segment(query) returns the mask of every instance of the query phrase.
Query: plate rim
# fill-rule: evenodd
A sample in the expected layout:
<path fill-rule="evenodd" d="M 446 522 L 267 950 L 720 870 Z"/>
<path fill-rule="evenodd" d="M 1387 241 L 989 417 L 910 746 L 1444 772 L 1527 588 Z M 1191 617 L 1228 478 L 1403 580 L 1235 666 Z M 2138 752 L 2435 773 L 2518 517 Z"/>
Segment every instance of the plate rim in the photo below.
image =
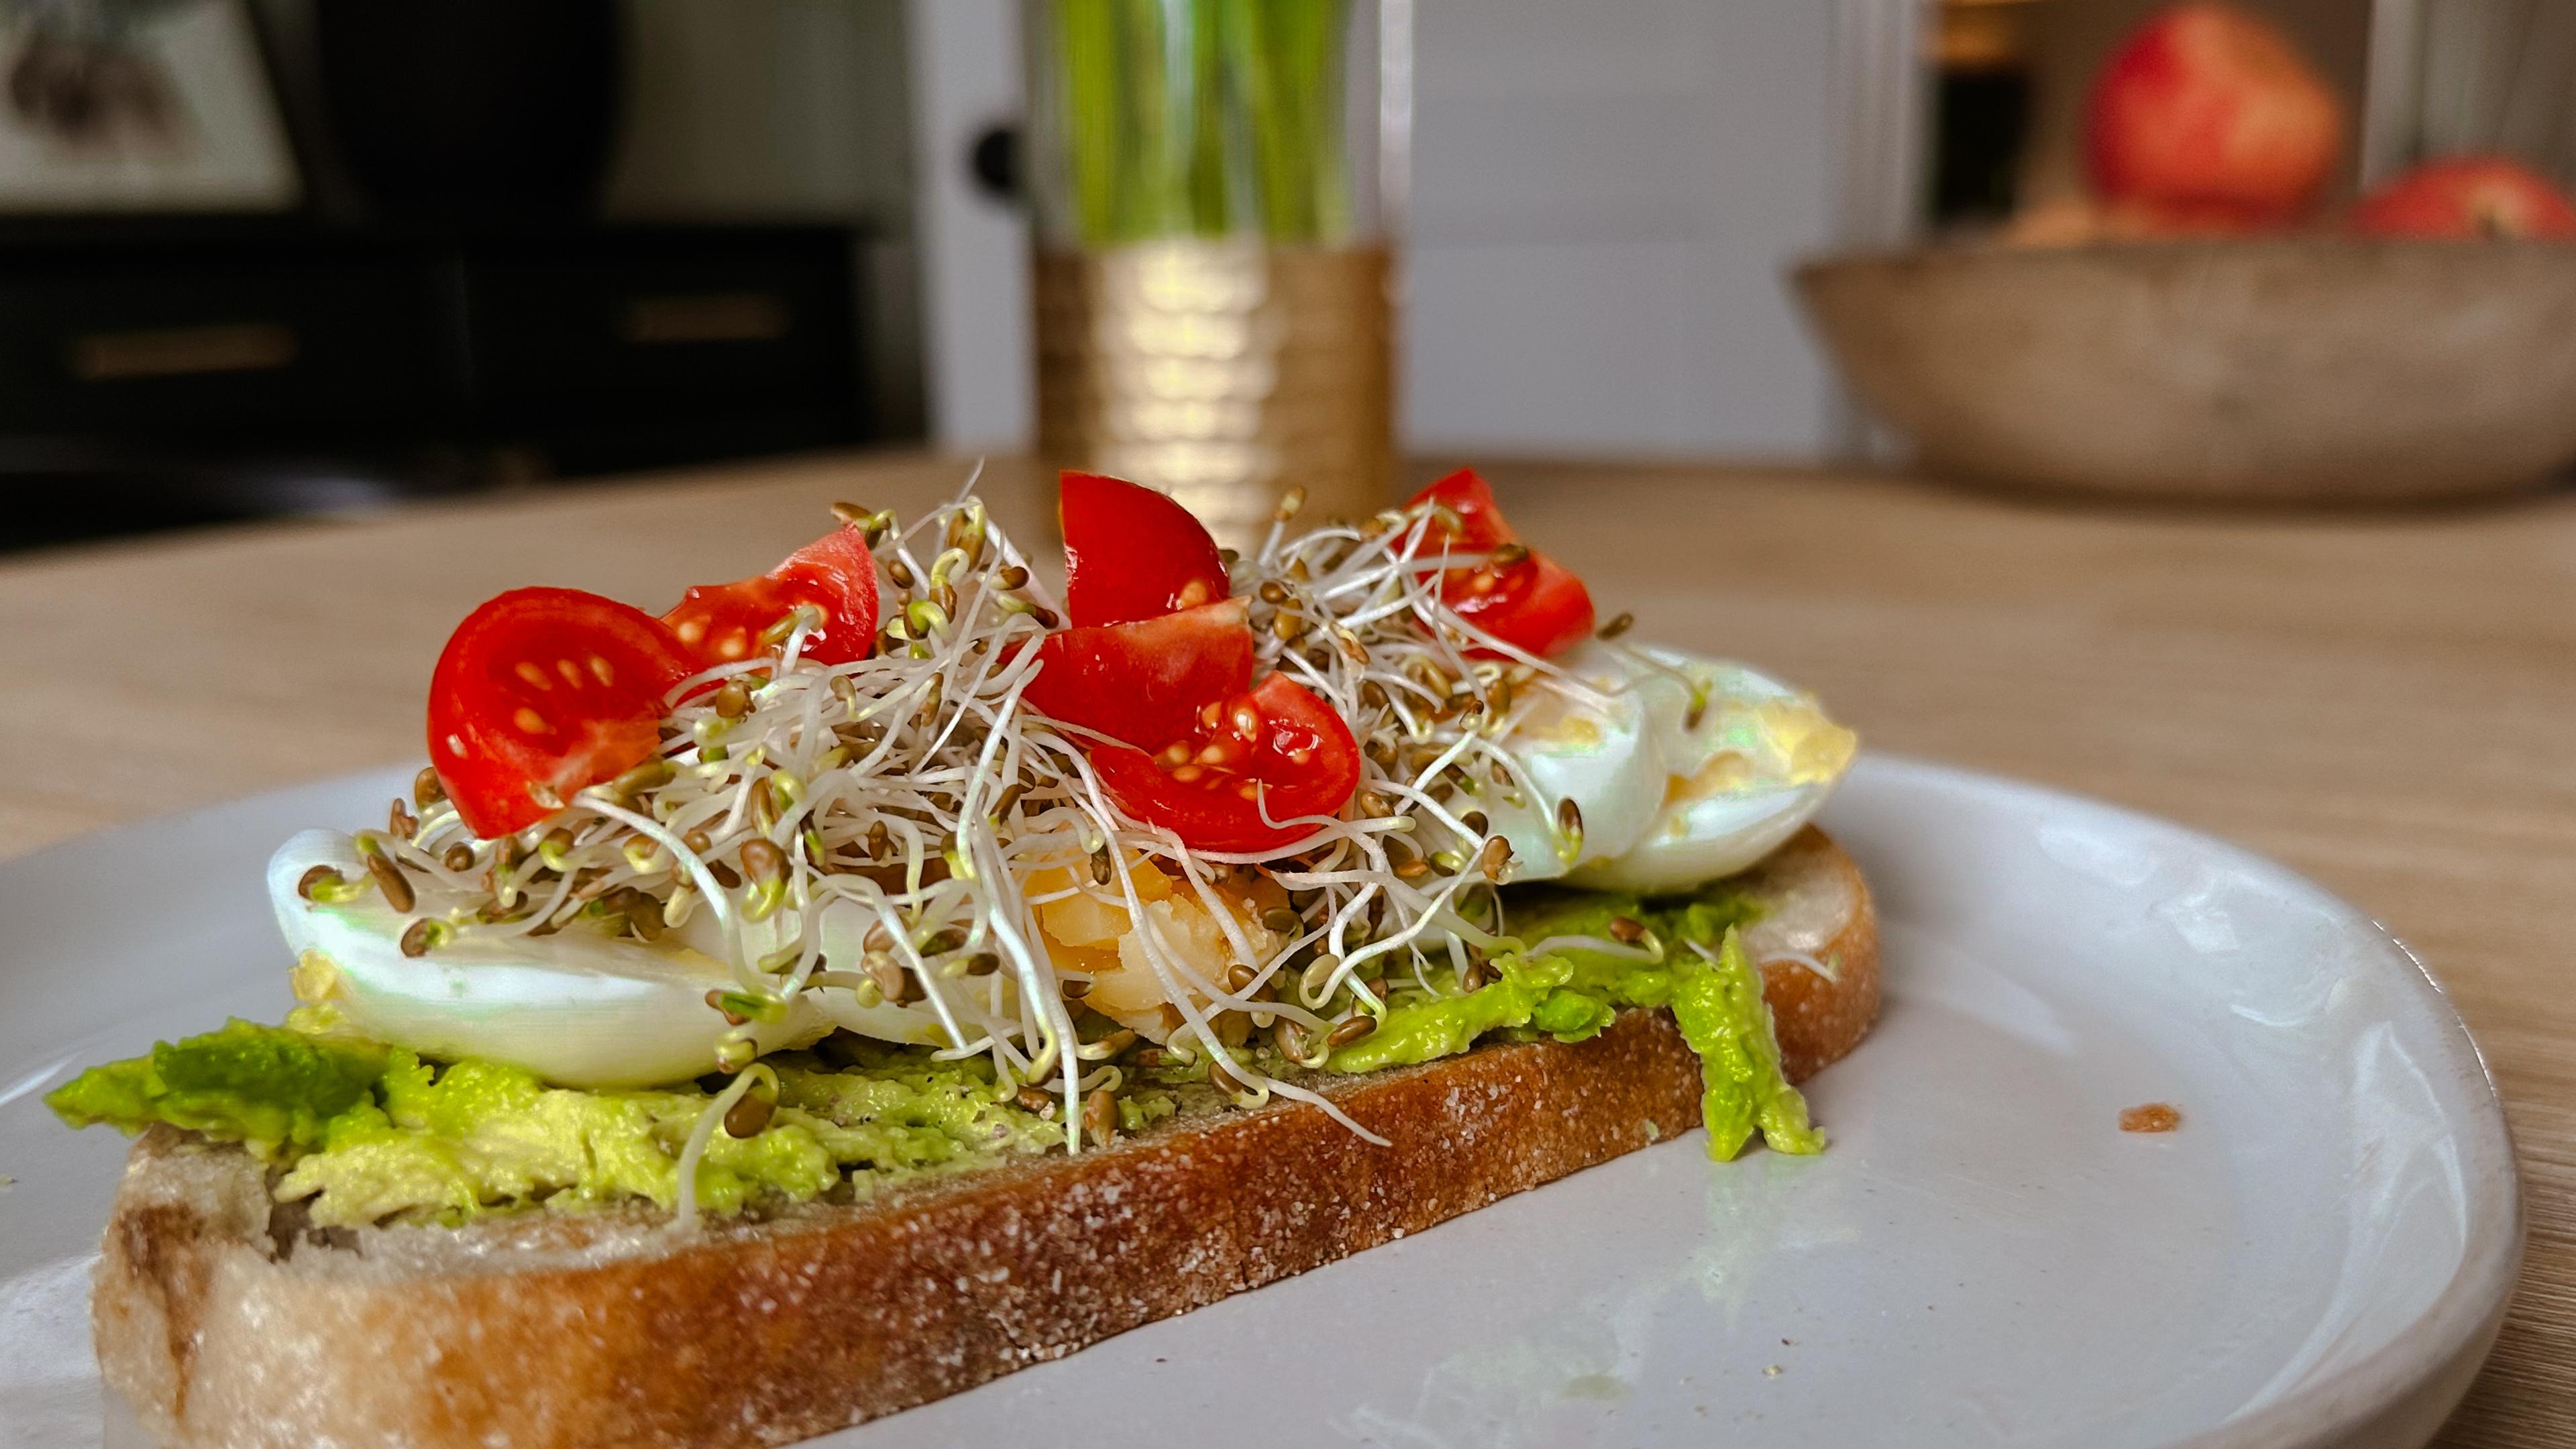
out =
<path fill-rule="evenodd" d="M 2379 1348 L 2276 1402 L 2230 1418 L 2165 1449 L 2291 1449 L 2342 1444 L 2408 1410 L 2438 1409 L 2424 1429 L 2436 1433 L 2486 1360 L 2518 1287 L 2528 1228 L 2519 1150 L 2492 1069 L 2457 1006 L 2423 957 L 2374 913 L 2342 897 L 2290 865 L 2187 824 L 2096 797 L 1980 770 L 1893 753 L 1867 753 L 1853 768 L 1902 780 L 2009 797 L 2054 810 L 2074 809 L 2118 824 L 2187 841 L 2196 848 L 2292 885 L 2350 917 L 2406 961 L 2409 987 L 2443 1027 L 2445 1064 L 2480 1087 L 2466 1121 L 2453 1120 L 2454 1129 L 2486 1133 L 2501 1179 L 2469 1174 L 2461 1261 L 2437 1298 Z"/>
<path fill-rule="evenodd" d="M 1970 792 L 2060 814 L 2070 811 L 2182 842 L 2233 865 L 2287 883 L 2379 938 L 2408 965 L 2409 989 L 2441 1026 L 2443 1061 L 2457 1080 L 2477 1086 L 2466 1119 L 2450 1118 L 2453 1130 L 2477 1139 L 2475 1158 L 2499 1164 L 2501 1173 L 2468 1173 L 2462 1259 L 2435 1300 L 2374 1351 L 2279 1400 L 2164 1444 L 2166 1449 L 2291 1449 L 2342 1444 L 2395 1418 L 2435 1411 L 2422 1425 L 2429 1435 L 2455 1407 L 2491 1349 L 2518 1286 L 2528 1228 L 2519 1153 L 2492 1069 L 2457 1007 L 2421 954 L 2372 913 L 2282 862 L 2187 824 L 2104 799 L 2000 774 L 1891 752 L 1871 751 L 1855 765 L 1851 779 L 1880 776 L 1893 785 Z M 354 789 L 408 772 L 408 765 L 388 763 L 94 829 L 0 862 L 0 877 L 77 867 L 78 858 L 152 829 L 308 793 L 319 795 Z"/>

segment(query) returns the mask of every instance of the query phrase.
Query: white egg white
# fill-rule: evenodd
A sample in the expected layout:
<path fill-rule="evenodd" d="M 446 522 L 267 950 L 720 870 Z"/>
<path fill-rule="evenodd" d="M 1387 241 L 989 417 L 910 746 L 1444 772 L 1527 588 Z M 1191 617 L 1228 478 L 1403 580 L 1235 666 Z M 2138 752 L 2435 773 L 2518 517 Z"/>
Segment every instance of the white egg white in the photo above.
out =
<path fill-rule="evenodd" d="M 1637 649 L 1639 693 L 1647 699 L 1653 749 L 1662 777 L 1661 795 L 1645 829 L 1618 855 L 1579 861 L 1566 877 L 1573 884 L 1648 894 L 1683 891 L 1753 866 L 1811 821 L 1847 769 L 1856 745 L 1850 733 L 1828 720 L 1808 696 L 1743 666 L 1663 649 Z"/>
<path fill-rule="evenodd" d="M 1600 698 L 1554 700 L 1520 724 L 1502 743 L 1521 760 L 1536 794 L 1519 807 L 1479 800 L 1493 827 L 1513 843 L 1512 881 L 1564 880 L 1598 889 L 1656 893 L 1684 891 L 1755 864 L 1812 819 L 1849 763 L 1852 739 L 1797 691 L 1742 666 L 1662 649 L 1631 650 L 1593 642 L 1559 663 Z M 1574 842 L 1555 829 L 1562 804 L 1571 801 L 1583 831 Z"/>
<path fill-rule="evenodd" d="M 364 869 L 351 836 L 314 829 L 294 836 L 271 859 L 267 881 L 281 931 L 304 973 L 298 978 L 369 1036 L 444 1061 L 473 1055 L 523 1067 L 556 1084 L 586 1087 L 652 1086 L 683 1080 L 709 1071 L 727 1023 L 704 999 L 711 988 L 732 986 L 735 977 L 722 962 L 685 944 L 613 938 L 577 925 L 541 939 L 468 929 L 422 957 L 405 957 L 398 943 L 409 922 L 373 890 L 347 903 L 323 904 L 302 899 L 296 883 L 313 865 L 328 865 L 354 880 Z M 810 1043 L 836 1024 L 823 1003 L 839 991 L 801 996 L 783 1020 L 755 1028 L 763 1051 Z"/>
<path fill-rule="evenodd" d="M 906 1044 L 948 1045 L 948 1038 L 941 1017 L 928 1004 L 861 1006 L 849 991 L 833 989 L 818 993 L 821 1009 L 838 1025 L 875 1039 Z M 864 958 L 864 938 L 876 917 L 857 902 L 843 898 L 822 907 L 817 924 L 818 951 L 825 966 L 855 971 Z M 796 942 L 800 934 L 796 915 L 782 911 L 760 921 L 741 924 L 745 958 L 758 961 Z M 722 959 L 729 950 L 722 924 L 711 911 L 694 912 L 674 935 L 680 944 L 703 956 Z"/>
<path fill-rule="evenodd" d="M 1654 697 L 1634 688 L 1626 662 L 1605 646 L 1594 645 L 1559 663 L 1597 698 L 1548 694 L 1504 742 L 1531 788 L 1517 806 L 1497 790 L 1451 808 L 1483 810 L 1490 830 L 1511 842 L 1514 862 L 1511 880 L 1556 880 L 1579 866 L 1618 858 L 1645 834 L 1662 802 L 1665 781 L 1655 740 Z M 1559 832 L 1560 811 L 1570 800 L 1583 826 L 1578 840 Z"/>

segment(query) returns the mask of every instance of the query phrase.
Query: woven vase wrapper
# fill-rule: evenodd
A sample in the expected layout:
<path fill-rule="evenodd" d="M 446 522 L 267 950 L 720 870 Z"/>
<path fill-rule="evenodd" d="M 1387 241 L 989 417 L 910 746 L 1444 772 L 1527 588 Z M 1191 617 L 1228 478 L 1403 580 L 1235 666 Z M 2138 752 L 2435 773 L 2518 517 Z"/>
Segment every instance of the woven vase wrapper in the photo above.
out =
<path fill-rule="evenodd" d="M 1223 543 L 1246 550 L 1258 544 L 1281 494 L 1292 484 L 1306 488 L 1306 517 L 1360 517 L 1385 505 L 1393 482 L 1390 259 L 1385 248 L 1278 248 L 1257 242 L 1178 240 L 1093 251 L 1041 250 L 1033 258 L 1041 449 L 1052 466 L 1109 474 L 1167 492 L 1195 513 Z"/>

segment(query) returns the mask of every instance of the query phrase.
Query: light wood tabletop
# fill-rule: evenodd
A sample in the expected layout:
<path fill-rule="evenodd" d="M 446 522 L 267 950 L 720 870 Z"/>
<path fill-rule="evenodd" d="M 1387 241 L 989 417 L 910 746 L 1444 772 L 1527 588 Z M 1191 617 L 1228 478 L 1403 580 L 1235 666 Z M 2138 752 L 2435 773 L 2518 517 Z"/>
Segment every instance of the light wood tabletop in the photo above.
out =
<path fill-rule="evenodd" d="M 1873 746 L 2024 777 L 2170 817 L 2278 857 L 2379 916 L 2426 956 L 2469 1022 L 2501 1084 L 2526 1171 L 2531 1230 L 2524 1281 L 2498 1348 L 2443 1443 L 2576 1446 L 2576 495 L 2481 511 L 2318 518 L 2089 512 L 1967 497 L 1912 482 L 1798 472 L 1558 465 L 1489 467 L 1516 524 L 1591 581 L 1605 611 L 1635 610 L 1642 635 L 1753 660 L 1816 691 Z M 791 462 L 551 491 L 358 521 L 264 526 L 0 561 L 0 856 L 96 827 L 421 755 L 423 689 L 445 633 L 480 599 L 524 582 L 576 585 L 659 608 L 683 585 L 753 574 L 822 530 L 834 497 L 911 511 L 959 485 L 963 463 L 879 455 Z M 1033 466 L 999 463 L 983 487 L 1004 523 L 1042 538 L 1048 491 Z"/>

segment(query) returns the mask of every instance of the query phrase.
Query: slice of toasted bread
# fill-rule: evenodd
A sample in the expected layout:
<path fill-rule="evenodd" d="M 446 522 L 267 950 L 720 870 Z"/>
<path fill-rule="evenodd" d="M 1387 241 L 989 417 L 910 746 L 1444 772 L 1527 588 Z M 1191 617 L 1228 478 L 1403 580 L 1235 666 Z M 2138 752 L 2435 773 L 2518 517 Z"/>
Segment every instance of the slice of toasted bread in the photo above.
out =
<path fill-rule="evenodd" d="M 1454 1058 L 1335 1082 L 1326 1090 L 1347 1113 L 1392 1141 L 1376 1147 L 1304 1104 L 1186 1117 L 1080 1157 L 1057 1155 L 925 1179 L 854 1206 L 810 1206 L 759 1222 L 717 1223 L 683 1238 L 640 1211 L 499 1219 L 461 1229 L 383 1226 L 319 1242 L 286 1226 L 260 1165 L 240 1150 L 158 1127 L 137 1143 L 112 1213 L 96 1278 L 95 1331 L 103 1376 L 166 1443 L 187 1446 L 515 1446 L 519 1449 L 693 1449 L 785 1443 L 905 1408 L 1419 1230 L 1697 1125 L 1699 1065 L 1665 1013 L 1628 1012 L 1592 1041 L 1489 1044 Z M 1876 920 L 1861 874 L 1839 847 L 1811 828 L 1750 874 L 1767 912 L 1749 932 L 1792 1078 L 1804 1077 L 1853 1048 L 1875 1017 L 1879 998 Z"/>

